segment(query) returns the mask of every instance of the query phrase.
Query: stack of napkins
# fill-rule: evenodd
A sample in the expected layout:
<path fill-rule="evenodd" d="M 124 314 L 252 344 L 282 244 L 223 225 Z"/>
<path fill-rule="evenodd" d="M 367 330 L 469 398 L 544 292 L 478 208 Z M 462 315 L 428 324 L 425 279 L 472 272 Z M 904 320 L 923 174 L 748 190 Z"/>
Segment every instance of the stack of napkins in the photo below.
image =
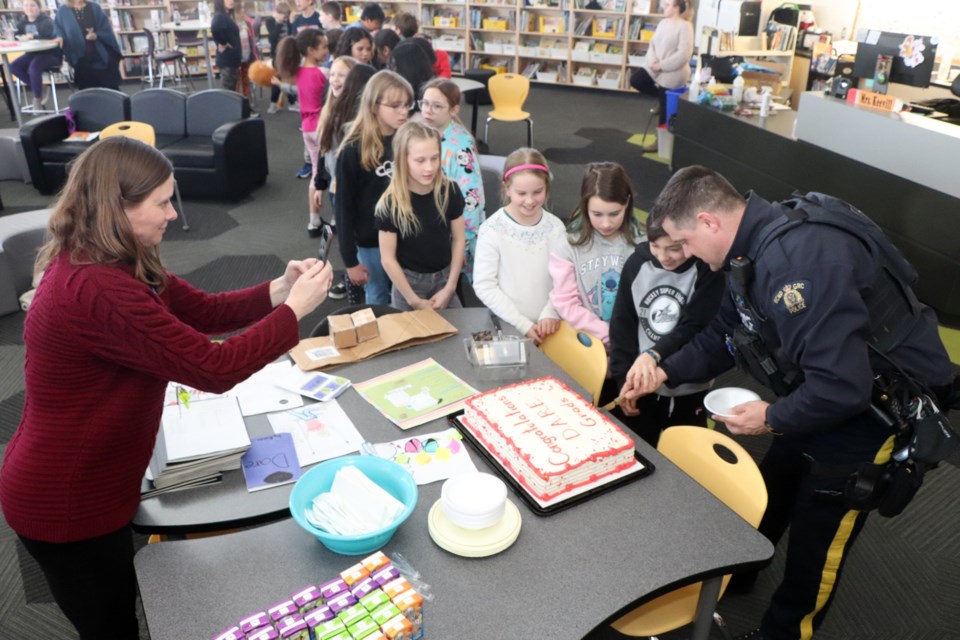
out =
<path fill-rule="evenodd" d="M 305 510 L 305 517 L 313 525 L 330 533 L 338 535 L 356 535 L 379 530 L 395 522 L 406 507 L 354 466 L 345 466 L 337 471 L 330 491 L 319 495 L 313 500 L 312 507 Z"/>

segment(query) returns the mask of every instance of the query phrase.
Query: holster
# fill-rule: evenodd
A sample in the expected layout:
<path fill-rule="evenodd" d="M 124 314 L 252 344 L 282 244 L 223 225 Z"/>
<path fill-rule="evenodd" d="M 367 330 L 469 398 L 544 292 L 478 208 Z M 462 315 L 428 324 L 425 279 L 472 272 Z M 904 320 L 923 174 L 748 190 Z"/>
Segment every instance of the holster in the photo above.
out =
<path fill-rule="evenodd" d="M 771 390 L 778 396 L 786 396 L 797 387 L 802 379 L 802 374 L 797 370 L 790 370 L 785 372 L 775 357 L 758 334 L 747 330 L 742 325 L 737 327 L 732 338 L 732 344 L 734 348 L 734 356 L 738 367 L 752 376 L 758 382 Z"/>

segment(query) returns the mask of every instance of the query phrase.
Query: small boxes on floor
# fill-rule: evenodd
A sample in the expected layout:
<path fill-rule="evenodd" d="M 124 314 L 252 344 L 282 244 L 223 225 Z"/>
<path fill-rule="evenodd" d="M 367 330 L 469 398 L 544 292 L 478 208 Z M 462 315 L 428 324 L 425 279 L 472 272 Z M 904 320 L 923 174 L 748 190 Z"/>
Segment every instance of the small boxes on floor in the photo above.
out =
<path fill-rule="evenodd" d="M 348 315 L 330 315 L 328 319 L 330 334 L 337 348 L 348 348 L 379 336 L 379 331 L 376 317 L 371 309 L 363 309 Z"/>
<path fill-rule="evenodd" d="M 214 640 L 410 640 L 421 640 L 423 636 L 423 599 L 399 573 L 386 555 L 379 551 L 343 571 L 340 576 L 326 582 L 306 586 L 285 600 L 242 619 L 239 624 L 217 635 Z"/>

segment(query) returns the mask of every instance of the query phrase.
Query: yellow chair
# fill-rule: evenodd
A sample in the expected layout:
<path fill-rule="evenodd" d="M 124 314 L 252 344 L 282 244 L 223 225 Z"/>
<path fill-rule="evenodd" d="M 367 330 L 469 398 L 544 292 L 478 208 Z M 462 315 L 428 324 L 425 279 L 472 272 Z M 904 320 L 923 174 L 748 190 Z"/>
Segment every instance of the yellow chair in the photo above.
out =
<path fill-rule="evenodd" d="M 576 330 L 565 321 L 561 321 L 559 330 L 544 339 L 540 346 L 541 350 L 590 394 L 595 405 L 599 402 L 601 389 L 606 376 L 607 366 L 607 353 L 602 341 L 586 332 Z"/>
<path fill-rule="evenodd" d="M 101 132 L 99 137 L 103 139 L 116 136 L 123 136 L 137 140 L 154 147 L 156 146 L 156 137 L 154 128 L 151 124 L 135 121 L 121 121 L 105 127 Z M 178 183 L 174 180 L 175 193 L 179 214 L 182 220 L 182 229 L 186 232 L 190 229 L 181 198 Z"/>
<path fill-rule="evenodd" d="M 488 114 L 485 125 L 484 138 L 489 145 L 489 125 L 492 119 L 503 122 L 513 122 L 526 121 L 528 138 L 527 146 L 532 148 L 532 120 L 529 113 L 521 109 L 529 93 L 530 83 L 529 79 L 519 74 L 505 73 L 507 74 L 497 74 L 489 78 L 488 89 L 494 107 Z"/>
<path fill-rule="evenodd" d="M 694 426 L 675 426 L 663 431 L 657 447 L 661 453 L 753 526 L 757 527 L 767 506 L 767 491 L 757 465 L 746 451 L 730 437 L 716 431 Z M 690 623 L 694 620 L 702 583 L 696 583 L 678 589 L 648 602 L 613 622 L 611 627 L 627 636 L 651 636 L 668 632 Z M 720 592 L 722 596 L 731 576 L 724 576 Z"/>

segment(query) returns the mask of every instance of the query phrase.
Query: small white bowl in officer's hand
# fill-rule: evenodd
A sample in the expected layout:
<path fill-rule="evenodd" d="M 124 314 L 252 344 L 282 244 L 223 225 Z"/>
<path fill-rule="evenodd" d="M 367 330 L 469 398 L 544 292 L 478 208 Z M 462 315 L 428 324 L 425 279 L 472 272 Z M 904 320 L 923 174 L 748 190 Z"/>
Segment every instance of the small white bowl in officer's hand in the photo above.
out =
<path fill-rule="evenodd" d="M 704 397 L 704 406 L 710 414 L 725 417 L 729 417 L 733 416 L 733 408 L 744 403 L 761 399 L 758 394 L 748 389 L 735 387 L 715 389 Z"/>

